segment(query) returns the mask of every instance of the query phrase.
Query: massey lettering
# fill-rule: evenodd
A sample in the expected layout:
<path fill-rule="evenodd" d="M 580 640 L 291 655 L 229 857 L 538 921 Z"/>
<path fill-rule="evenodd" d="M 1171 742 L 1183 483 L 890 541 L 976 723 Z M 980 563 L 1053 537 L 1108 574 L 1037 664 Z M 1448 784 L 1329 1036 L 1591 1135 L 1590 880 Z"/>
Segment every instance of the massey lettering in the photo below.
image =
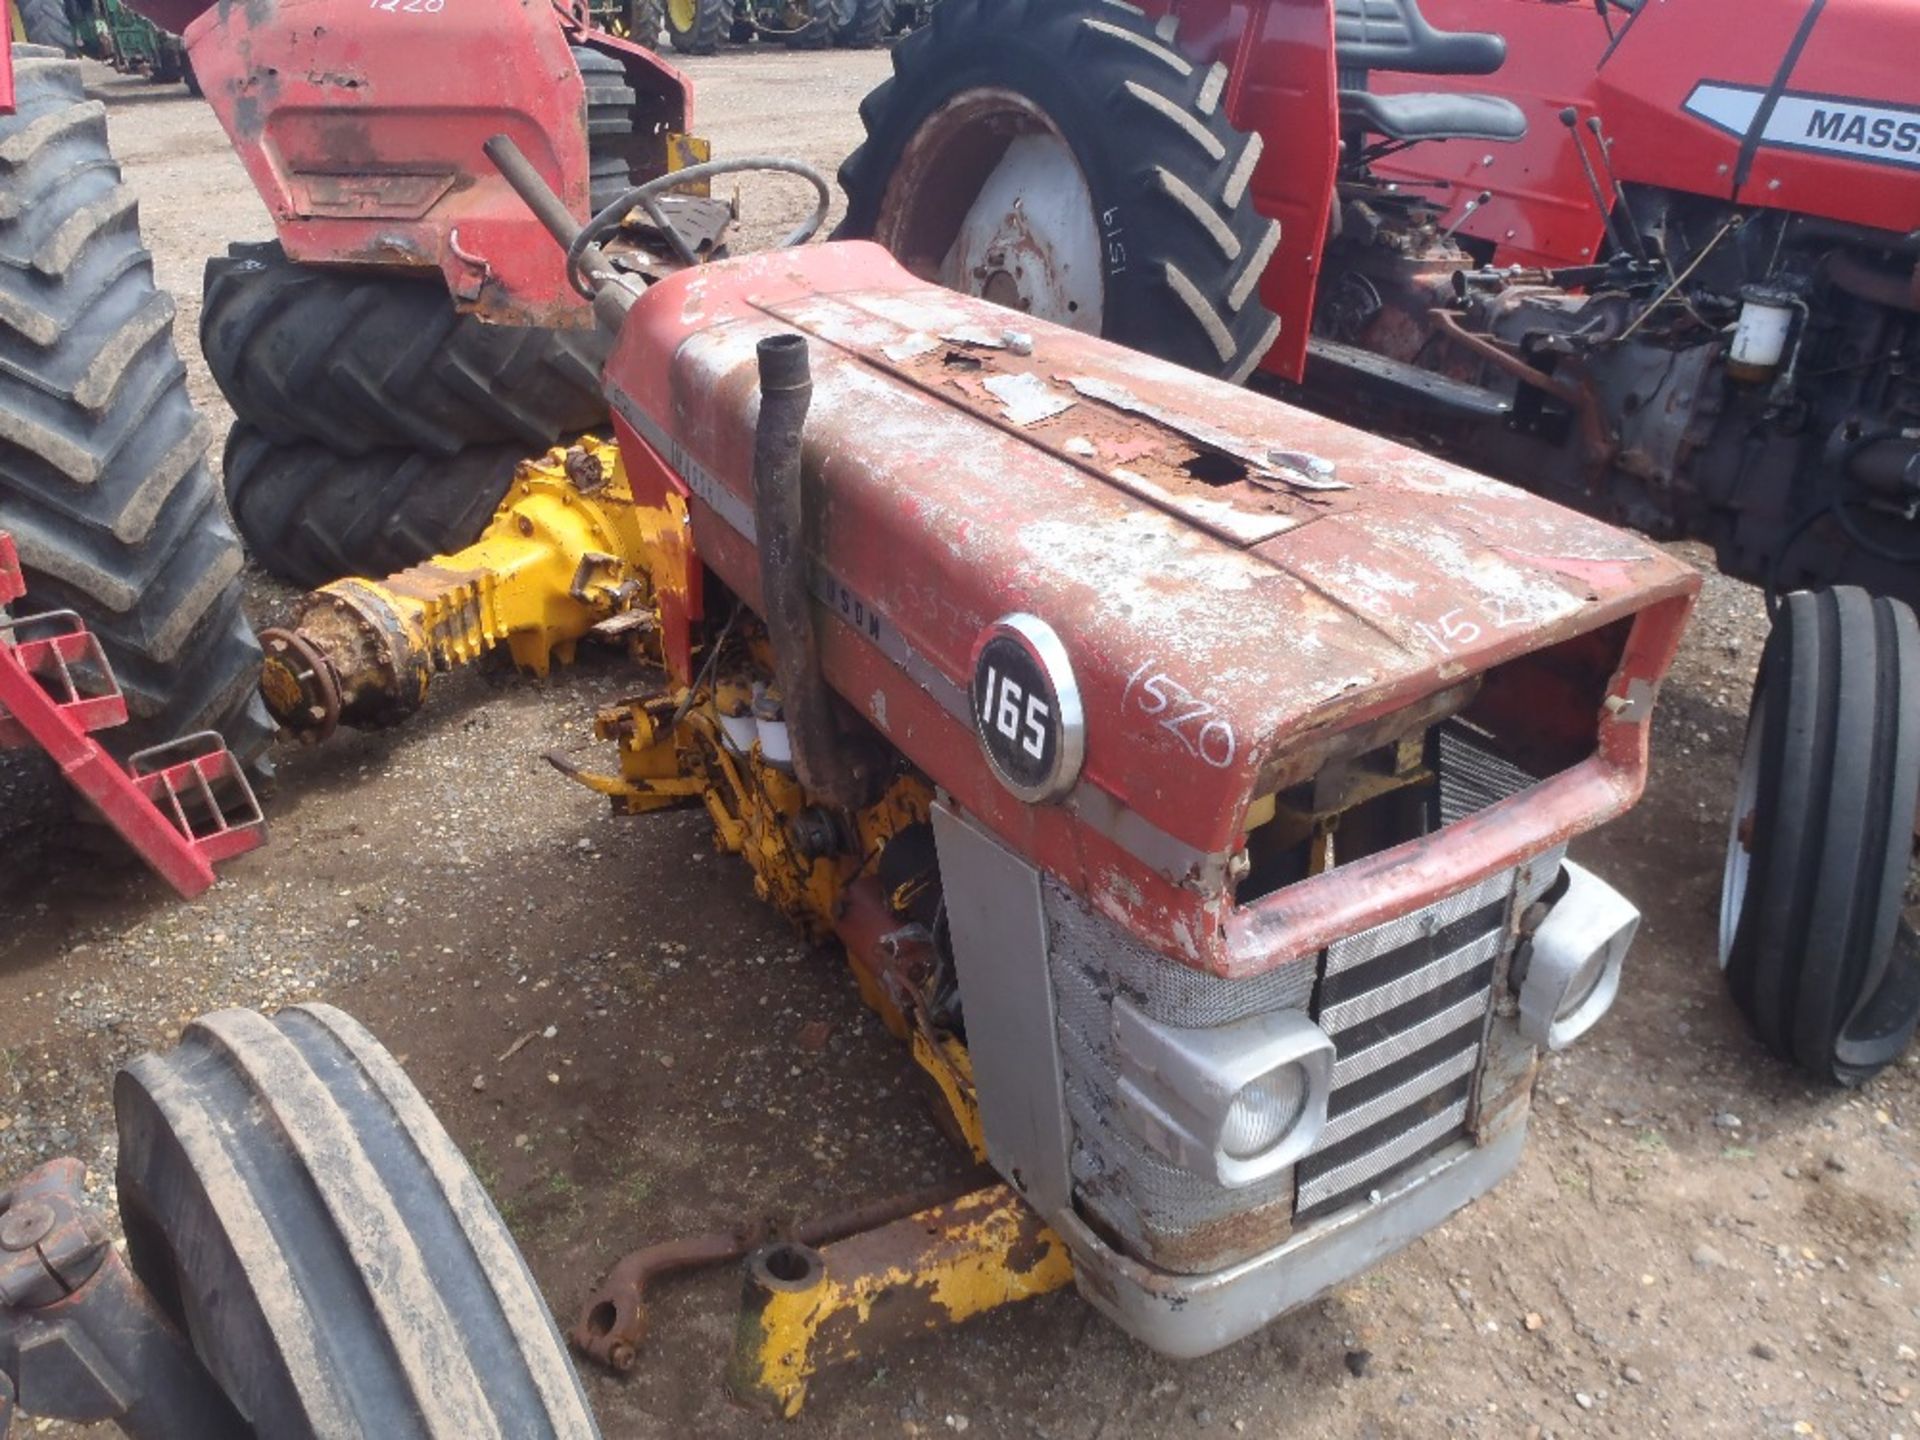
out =
<path fill-rule="evenodd" d="M 1811 111 L 1805 133 L 1807 139 L 1835 142 L 1843 146 L 1858 146 L 1901 154 L 1909 154 L 1920 150 L 1920 119 L 1901 121 L 1883 115 L 1870 119 L 1865 115 L 1815 106 Z"/>
<path fill-rule="evenodd" d="M 1785 92 L 1779 98 L 1758 136 L 1762 146 L 1848 156 L 1904 166 L 1920 166 L 1920 111 L 1855 100 L 1842 100 Z M 1728 133 L 1745 137 L 1758 119 L 1763 92 L 1755 88 L 1707 82 L 1697 86 L 1684 105 L 1687 110 Z"/>

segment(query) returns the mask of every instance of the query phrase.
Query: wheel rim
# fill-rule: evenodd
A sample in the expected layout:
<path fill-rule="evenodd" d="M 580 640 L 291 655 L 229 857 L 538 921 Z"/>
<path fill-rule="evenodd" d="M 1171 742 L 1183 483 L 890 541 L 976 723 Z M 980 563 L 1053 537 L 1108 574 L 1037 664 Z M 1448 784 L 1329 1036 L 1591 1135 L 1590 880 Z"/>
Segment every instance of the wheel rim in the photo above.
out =
<path fill-rule="evenodd" d="M 668 0 L 667 9 L 668 18 L 675 30 L 684 33 L 692 31 L 695 27 L 697 19 L 698 0 Z"/>
<path fill-rule="evenodd" d="M 881 203 L 874 236 L 913 272 L 943 285 L 1095 335 L 1104 324 L 1104 242 L 1088 182 L 1068 143 L 1044 112 L 1024 97 L 1002 89 L 974 89 L 957 94 L 927 118 L 904 149 Z"/>
<path fill-rule="evenodd" d="M 1758 803 L 1766 705 L 1763 693 L 1756 695 L 1741 756 L 1724 863 L 1718 933 L 1718 963 L 1723 972 L 1728 967 L 1745 903 L 1752 862 L 1752 848 L 1758 823 Z"/>

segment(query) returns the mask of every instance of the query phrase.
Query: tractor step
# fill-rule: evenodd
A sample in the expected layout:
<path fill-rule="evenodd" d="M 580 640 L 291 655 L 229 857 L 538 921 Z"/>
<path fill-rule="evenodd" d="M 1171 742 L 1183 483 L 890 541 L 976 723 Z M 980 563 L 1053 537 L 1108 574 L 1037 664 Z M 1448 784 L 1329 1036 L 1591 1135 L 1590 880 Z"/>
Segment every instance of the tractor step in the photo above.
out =
<path fill-rule="evenodd" d="M 264 817 L 247 777 L 217 732 L 202 732 L 141 751 L 123 769 L 90 733 L 126 722 L 127 705 L 104 652 L 79 615 L 67 610 L 12 618 L 5 607 L 25 594 L 24 577 L 11 536 L 0 530 L 0 749 L 34 746 L 44 750 L 63 776 L 157 873 L 188 899 L 213 885 L 215 864 L 258 846 L 267 838 Z"/>
<path fill-rule="evenodd" d="M 1329 370 L 1339 370 L 1347 380 L 1422 411 L 1481 421 L 1505 419 L 1512 411 L 1512 401 L 1498 392 L 1465 382 L 1405 362 L 1394 360 L 1349 345 L 1315 336 L 1308 341 L 1307 385 L 1315 389 L 1329 382 Z"/>

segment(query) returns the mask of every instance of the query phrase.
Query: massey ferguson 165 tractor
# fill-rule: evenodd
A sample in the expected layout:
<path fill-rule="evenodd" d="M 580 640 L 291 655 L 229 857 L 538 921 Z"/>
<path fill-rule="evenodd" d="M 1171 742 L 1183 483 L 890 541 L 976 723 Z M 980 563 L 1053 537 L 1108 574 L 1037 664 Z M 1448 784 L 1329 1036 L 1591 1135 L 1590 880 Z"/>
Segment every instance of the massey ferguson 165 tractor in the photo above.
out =
<path fill-rule="evenodd" d="M 896 47 L 895 75 L 862 104 L 868 140 L 842 167 L 850 234 L 878 238 L 917 275 L 1231 379 L 1275 382 L 1331 414 L 1421 441 L 1555 499 L 1661 536 L 1706 540 L 1727 572 L 1765 587 L 1777 620 L 1761 666 L 1727 847 L 1719 957 L 1738 1002 L 1768 1046 L 1818 1076 L 1856 1084 L 1899 1055 L 1920 1017 L 1920 941 L 1903 915 L 1920 797 L 1920 458 L 1920 71 L 1920 7 L 1897 0 L 1141 0 L 942 0 L 928 26 Z"/>
<path fill-rule="evenodd" d="M 1654 701 L 1700 581 L 1649 543 L 1521 491 L 1214 378 L 927 282 L 870 243 L 801 244 L 826 212 L 826 181 L 787 161 L 668 170 L 613 199 L 586 228 L 586 155 L 507 105 L 500 128 L 432 167 L 331 163 L 291 128 L 262 147 L 290 195 L 390 208 L 413 196 L 415 220 L 362 221 L 368 250 L 430 258 L 479 303 L 575 294 L 610 346 L 603 379 L 615 441 L 586 438 L 523 460 L 479 540 L 388 576 L 328 582 L 264 637 L 268 703 L 296 735 L 397 723 L 427 702 L 434 675 L 503 648 L 536 673 L 592 637 L 632 652 L 631 690 L 596 721 L 618 763 L 559 767 L 627 813 L 698 806 L 765 896 L 809 935 L 841 942 L 860 993 L 910 1049 L 974 1168 L 946 1188 L 785 1229 L 634 1252 L 583 1306 L 572 1341 L 616 1369 L 637 1363 L 649 1281 L 703 1259 L 746 1258 L 731 1390 L 792 1415 L 816 1372 L 884 1332 L 915 1334 L 1070 1282 L 1118 1326 L 1172 1356 L 1215 1351 L 1369 1267 L 1489 1190 L 1520 1161 L 1542 1053 L 1574 1043 L 1614 1002 L 1638 913 L 1566 848 L 1634 803 L 1644 786 Z M 593 1427 L 498 1217 L 392 1059 L 346 1018 L 320 1008 L 199 1021 L 173 1057 L 136 1061 L 117 1085 L 124 1265 L 77 1201 L 78 1173 L 57 1163 L 15 1186 L 0 1217 L 0 1360 L 25 1409 L 113 1418 L 135 1436 L 582 1436 Z M 658 273 L 621 222 L 687 181 L 762 164 L 811 177 L 820 203 L 788 249 Z M 244 72 L 209 62 L 205 27 L 258 23 L 238 6 L 186 28 L 212 103 L 251 126 Z M 378 91 L 362 72 L 283 66 L 288 82 Z M 396 15 L 398 51 L 443 16 Z M 522 248 L 529 214 L 553 236 Z"/>

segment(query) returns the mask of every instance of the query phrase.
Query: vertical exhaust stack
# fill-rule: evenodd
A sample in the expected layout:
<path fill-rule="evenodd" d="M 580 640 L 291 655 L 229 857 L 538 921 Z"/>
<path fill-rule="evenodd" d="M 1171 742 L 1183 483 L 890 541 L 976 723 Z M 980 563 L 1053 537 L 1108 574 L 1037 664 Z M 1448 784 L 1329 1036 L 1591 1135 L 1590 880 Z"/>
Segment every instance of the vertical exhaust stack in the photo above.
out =
<path fill-rule="evenodd" d="M 808 345 L 804 335 L 788 332 L 765 337 L 756 345 L 760 398 L 753 456 L 753 485 L 764 618 L 773 649 L 795 767 L 802 784 L 840 807 L 860 805 L 867 787 L 835 718 L 832 695 L 822 670 L 812 608 L 810 528 L 802 461 L 802 437 L 812 391 Z"/>

